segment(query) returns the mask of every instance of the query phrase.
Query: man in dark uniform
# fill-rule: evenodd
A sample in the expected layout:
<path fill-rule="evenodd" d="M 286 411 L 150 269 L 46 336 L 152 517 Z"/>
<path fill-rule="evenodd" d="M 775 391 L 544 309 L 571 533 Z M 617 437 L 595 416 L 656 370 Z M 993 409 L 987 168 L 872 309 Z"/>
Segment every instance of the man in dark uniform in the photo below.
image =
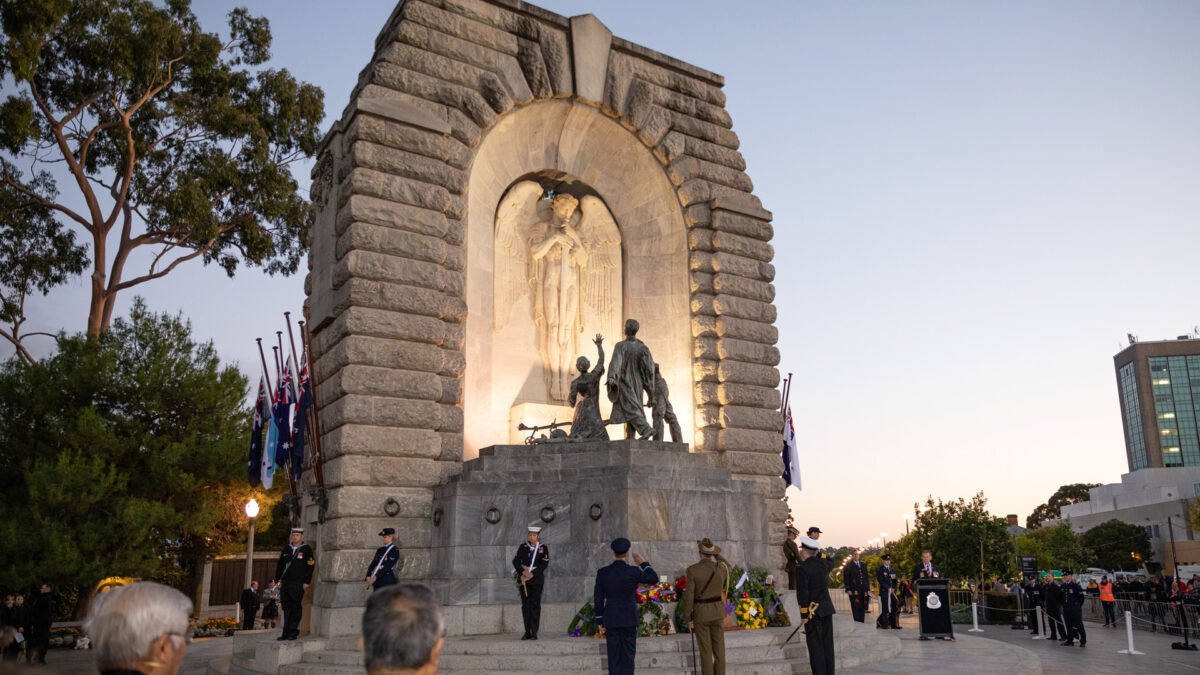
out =
<path fill-rule="evenodd" d="M 860 560 L 861 551 L 856 549 L 851 554 L 851 559 L 844 564 L 843 571 L 843 577 L 845 590 L 849 597 L 854 622 L 865 623 L 865 610 L 868 599 L 870 586 L 867 566 Z"/>
<path fill-rule="evenodd" d="M 30 635 L 27 647 L 27 662 L 33 664 L 45 664 L 45 657 L 49 646 L 50 634 L 52 622 L 52 590 L 49 584 L 43 583 L 38 594 L 32 602 Z"/>
<path fill-rule="evenodd" d="M 1085 647 L 1087 639 L 1082 617 L 1082 606 L 1084 602 L 1085 594 L 1081 586 L 1074 580 L 1072 570 L 1063 570 L 1064 583 L 1062 585 L 1064 621 L 1066 625 L 1066 640 L 1060 644 L 1064 646 L 1073 646 L 1077 635 L 1079 639 L 1079 647 Z"/>
<path fill-rule="evenodd" d="M 788 589 L 793 591 L 796 587 L 796 569 L 799 565 L 801 560 L 799 549 L 796 543 L 796 539 L 799 534 L 798 529 L 791 525 L 787 525 L 787 536 L 783 545 L 783 550 L 785 557 L 785 569 L 788 575 Z"/>
<path fill-rule="evenodd" d="M 550 557 L 547 546 L 539 542 L 541 527 L 531 526 L 527 528 L 527 543 L 519 547 L 512 561 L 519 594 L 522 602 L 522 615 L 525 631 L 522 640 L 536 640 L 540 622 L 541 598 L 544 585 L 544 574 L 550 562 Z"/>
<path fill-rule="evenodd" d="M 1045 612 L 1049 631 L 1049 640 L 1066 639 L 1066 632 L 1063 622 L 1062 608 L 1063 604 L 1063 591 L 1058 582 L 1052 575 L 1048 575 L 1044 593 Z"/>
<path fill-rule="evenodd" d="M 633 673 L 636 654 L 636 640 L 639 622 L 636 599 L 638 585 L 658 583 L 658 575 L 644 559 L 636 553 L 629 554 L 630 542 L 627 538 L 618 538 L 610 544 L 615 559 L 613 563 L 598 570 L 595 581 L 593 602 L 596 624 L 605 631 L 609 675 L 624 675 Z M 631 554 L 636 567 L 630 565 L 625 561 Z"/>
<path fill-rule="evenodd" d="M 1043 598 L 1042 589 L 1035 578 L 1030 578 L 1026 580 L 1024 591 L 1028 608 L 1028 622 L 1031 627 L 1031 635 L 1039 635 L 1039 625 L 1037 608 L 1043 606 Z"/>
<path fill-rule="evenodd" d="M 243 613 L 243 617 L 242 630 L 253 630 L 255 618 L 259 608 L 260 603 L 258 589 L 258 582 L 252 580 L 249 587 L 243 590 L 239 603 Z"/>
<path fill-rule="evenodd" d="M 800 540 L 802 563 L 798 570 L 796 591 L 801 623 L 805 630 L 805 639 L 813 675 L 832 675 L 834 671 L 834 641 L 832 616 L 836 613 L 828 591 L 828 565 L 817 557 L 820 547 L 815 539 L 806 536 Z"/>
<path fill-rule="evenodd" d="M 299 628 L 302 617 L 302 605 L 304 593 L 311 583 L 316 562 L 312 549 L 303 539 L 304 528 L 292 528 L 289 543 L 283 550 L 277 563 L 276 577 L 280 585 L 280 598 L 284 616 L 282 635 L 277 640 L 296 640 L 299 636 Z"/>
<path fill-rule="evenodd" d="M 891 554 L 884 553 L 881 558 L 883 564 L 877 569 L 877 582 L 879 587 L 880 615 L 876 622 L 877 628 L 886 628 L 899 629 L 898 605 L 896 596 L 897 574 L 895 570 L 891 565 Z"/>
<path fill-rule="evenodd" d="M 394 544 L 395 532 L 394 528 L 383 528 L 379 534 L 382 539 L 383 545 L 378 548 L 371 562 L 368 566 L 365 581 L 367 587 L 377 590 L 397 583 L 393 568 L 400 558 L 399 552 Z"/>

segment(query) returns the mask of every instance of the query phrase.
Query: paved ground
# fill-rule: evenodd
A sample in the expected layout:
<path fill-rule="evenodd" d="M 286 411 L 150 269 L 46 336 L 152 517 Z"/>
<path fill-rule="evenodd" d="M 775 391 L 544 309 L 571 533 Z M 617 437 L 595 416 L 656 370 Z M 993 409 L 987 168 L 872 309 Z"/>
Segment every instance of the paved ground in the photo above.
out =
<path fill-rule="evenodd" d="M 1173 651 L 1170 644 L 1178 639 L 1160 634 L 1135 633 L 1135 648 L 1146 655 L 1132 656 L 1117 654 L 1127 646 L 1123 629 L 1105 629 L 1096 624 L 1088 624 L 1088 645 L 1085 649 L 1065 647 L 1048 640 L 1032 640 L 1026 631 L 1012 631 L 1009 627 L 984 626 L 984 633 L 966 633 L 967 626 L 956 626 L 957 642 L 918 641 L 915 617 L 903 616 L 904 630 L 892 632 L 903 640 L 901 655 L 887 662 L 848 671 L 873 675 L 908 673 L 977 673 L 981 675 L 1035 673 L 1038 658 L 1044 675 L 1127 675 L 1131 673 L 1152 673 L 1156 675 L 1200 675 L 1200 652 Z M 219 673 L 227 670 L 232 647 L 232 639 L 220 638 L 197 641 L 189 646 L 183 670 L 184 675 L 204 675 L 211 663 Z M 50 652 L 48 668 L 29 671 L 35 673 L 94 674 L 89 652 L 57 649 Z"/>

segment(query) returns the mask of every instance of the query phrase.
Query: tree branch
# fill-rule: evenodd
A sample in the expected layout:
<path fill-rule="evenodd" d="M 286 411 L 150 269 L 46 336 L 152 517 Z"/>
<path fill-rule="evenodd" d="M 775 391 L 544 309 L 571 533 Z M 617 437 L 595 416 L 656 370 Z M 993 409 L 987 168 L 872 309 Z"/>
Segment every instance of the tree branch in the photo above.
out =
<path fill-rule="evenodd" d="M 90 231 L 92 224 L 70 209 L 55 202 L 48 200 L 22 185 L 19 181 L 15 180 L 5 167 L 3 170 L 3 179 L 6 184 L 25 195 L 44 207 L 59 211 Z"/>
<path fill-rule="evenodd" d="M 75 218 L 94 236 L 102 236 L 107 231 L 97 232 L 103 221 L 98 202 L 86 179 L 86 175 L 81 165 L 77 162 L 62 133 L 62 123 L 55 119 L 49 107 L 43 99 L 35 86 L 32 78 L 26 80 L 32 96 L 41 112 L 47 119 L 60 151 L 84 196 L 89 212 L 93 215 L 91 224 L 81 218 Z M 65 213 L 71 214 L 69 210 L 61 209 Z"/>

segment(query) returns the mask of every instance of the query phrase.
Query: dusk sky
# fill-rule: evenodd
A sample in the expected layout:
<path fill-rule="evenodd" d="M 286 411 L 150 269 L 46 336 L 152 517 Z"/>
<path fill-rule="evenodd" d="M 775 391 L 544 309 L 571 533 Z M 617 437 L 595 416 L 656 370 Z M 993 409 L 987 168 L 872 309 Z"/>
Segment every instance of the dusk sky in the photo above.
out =
<path fill-rule="evenodd" d="M 799 439 L 804 489 L 793 500 L 799 526 L 820 525 L 823 544 L 859 545 L 881 533 L 903 534 L 903 515 L 927 495 L 950 499 L 985 491 L 993 514 L 1026 516 L 1065 482 L 1115 482 L 1127 470 L 1112 359 L 1130 332 L 1144 340 L 1173 339 L 1200 324 L 1196 276 L 1200 234 L 1200 2 L 660 2 L 536 2 L 564 16 L 592 12 L 616 35 L 726 76 L 727 103 L 758 198 L 774 215 L 780 372 L 794 374 L 791 403 Z M 272 64 L 325 89 L 328 128 L 339 116 L 394 2 L 205 2 L 194 3 L 206 29 L 223 31 L 228 8 L 241 5 L 270 19 L 274 40 Z M 219 269 L 193 265 L 122 296 L 117 315 L 124 314 L 136 292 L 156 310 L 183 311 L 200 335 L 257 380 L 256 336 L 273 338 L 285 309 L 300 313 L 304 278 L 269 278 L 250 268 L 229 281 Z M 31 299 L 31 330 L 84 329 L 88 289 L 82 277 L 47 299 Z M 307 192 L 307 165 L 298 171 Z M 30 343 L 42 355 L 51 345 Z"/>

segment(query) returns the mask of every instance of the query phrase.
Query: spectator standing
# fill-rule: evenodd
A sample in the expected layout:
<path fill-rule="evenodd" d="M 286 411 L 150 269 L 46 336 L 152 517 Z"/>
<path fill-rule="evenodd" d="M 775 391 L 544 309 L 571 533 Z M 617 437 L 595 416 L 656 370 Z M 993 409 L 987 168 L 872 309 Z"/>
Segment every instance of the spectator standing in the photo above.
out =
<path fill-rule="evenodd" d="M 38 594 L 34 597 L 30 611 L 30 626 L 27 650 L 27 661 L 32 664 L 45 664 L 45 658 L 49 643 L 52 620 L 52 589 L 49 584 L 43 583 Z"/>
<path fill-rule="evenodd" d="M 177 590 L 152 582 L 138 582 L 100 594 L 94 599 L 85 627 L 92 641 L 97 669 L 101 675 L 127 675 L 135 672 L 144 675 L 175 675 L 179 671 L 189 640 L 188 621 L 193 609 L 193 602 Z"/>
<path fill-rule="evenodd" d="M 1104 626 L 1116 627 L 1115 610 L 1115 597 L 1113 591 L 1113 586 L 1106 576 L 1104 576 L 1098 588 L 1098 595 L 1103 608 L 1104 616 Z"/>
<path fill-rule="evenodd" d="M 430 589 L 420 584 L 397 584 L 380 587 L 369 597 L 362 619 L 364 661 L 368 675 L 430 675 L 437 672 L 443 644 L 444 620 L 442 610 Z"/>
<path fill-rule="evenodd" d="M 1063 592 L 1058 580 L 1050 576 L 1044 591 L 1045 614 L 1049 625 L 1049 639 L 1054 640 L 1062 639 L 1066 640 L 1066 632 L 1062 614 L 1063 600 Z"/>
<path fill-rule="evenodd" d="M 19 613 L 15 605 L 14 595 L 5 595 L 4 603 L 0 610 L 0 629 L 11 629 L 14 638 L 0 651 L 3 662 L 9 662 L 16 661 L 24 637 L 20 629 Z"/>
<path fill-rule="evenodd" d="M 253 630 L 256 616 L 260 603 L 258 588 L 258 581 L 252 580 L 249 588 L 243 590 L 239 604 L 243 613 L 242 630 Z"/>
<path fill-rule="evenodd" d="M 264 628 L 268 628 L 272 629 L 276 627 L 276 621 L 279 615 L 279 601 L 280 591 L 275 581 L 270 581 L 267 588 L 263 590 L 262 597 L 263 605 L 262 614 L 262 618 L 264 622 Z"/>

